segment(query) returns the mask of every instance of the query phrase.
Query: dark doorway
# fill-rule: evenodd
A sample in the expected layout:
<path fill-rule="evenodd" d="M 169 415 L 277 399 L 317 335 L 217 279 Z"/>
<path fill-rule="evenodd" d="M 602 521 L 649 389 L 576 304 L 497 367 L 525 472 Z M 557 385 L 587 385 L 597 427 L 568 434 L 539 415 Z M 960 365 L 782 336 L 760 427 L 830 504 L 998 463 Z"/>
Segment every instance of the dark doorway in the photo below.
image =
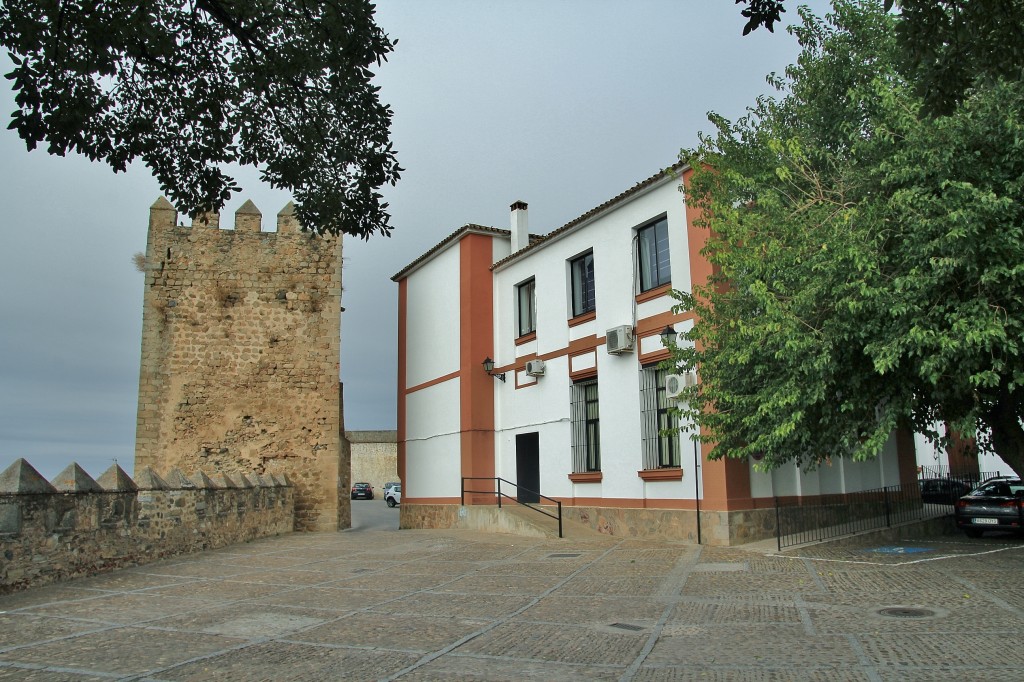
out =
<path fill-rule="evenodd" d="M 517 498 L 518 502 L 535 503 L 539 502 L 540 481 L 539 460 L 539 432 L 516 434 L 516 452 L 517 474 Z"/>

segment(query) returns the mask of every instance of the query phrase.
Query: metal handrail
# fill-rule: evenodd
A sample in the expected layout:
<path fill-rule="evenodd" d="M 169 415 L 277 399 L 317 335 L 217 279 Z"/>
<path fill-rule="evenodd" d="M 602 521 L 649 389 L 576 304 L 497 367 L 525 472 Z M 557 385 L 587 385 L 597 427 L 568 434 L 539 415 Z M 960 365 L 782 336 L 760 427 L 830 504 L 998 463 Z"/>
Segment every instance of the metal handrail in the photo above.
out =
<path fill-rule="evenodd" d="M 461 477 L 461 488 L 460 505 L 465 506 L 465 493 L 495 495 L 499 509 L 502 508 L 502 497 L 507 498 L 522 506 L 529 508 L 551 518 L 556 519 L 558 524 L 558 537 L 563 539 L 562 505 L 560 501 L 542 494 L 537 491 L 522 487 L 515 483 L 499 477 Z M 556 505 L 557 514 L 553 514 L 542 507 L 533 505 L 501 492 L 501 486 L 503 482 L 515 488 L 517 492 L 522 491 L 533 494 Z M 466 481 L 494 481 L 496 485 L 496 490 L 470 490 L 466 488 Z"/>

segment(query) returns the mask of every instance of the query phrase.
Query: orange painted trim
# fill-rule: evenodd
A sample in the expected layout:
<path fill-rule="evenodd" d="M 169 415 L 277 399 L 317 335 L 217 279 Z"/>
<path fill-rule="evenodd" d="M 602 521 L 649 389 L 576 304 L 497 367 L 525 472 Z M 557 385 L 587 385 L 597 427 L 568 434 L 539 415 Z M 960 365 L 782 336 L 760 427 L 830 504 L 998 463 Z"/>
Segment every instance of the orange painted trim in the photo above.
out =
<path fill-rule="evenodd" d="M 398 282 L 398 312 L 397 389 L 397 474 L 400 481 L 406 483 L 406 398 L 405 385 L 407 378 L 407 323 L 408 301 L 408 280 L 404 278 Z"/>
<path fill-rule="evenodd" d="M 654 332 L 660 333 L 665 326 L 672 325 L 690 320 L 695 318 L 695 314 L 690 311 L 678 314 L 668 311 L 640 319 L 638 319 L 636 327 L 636 336 L 639 337 L 649 335 Z"/>
<path fill-rule="evenodd" d="M 563 507 L 585 507 L 633 509 L 696 510 L 696 502 L 692 499 L 647 499 L 575 497 L 568 500 L 562 499 Z M 705 507 L 702 501 L 701 507 L 703 511 Z"/>
<path fill-rule="evenodd" d="M 536 331 L 534 331 L 527 334 L 521 336 L 517 338 L 514 342 L 516 346 L 525 345 L 525 344 L 536 340 L 537 336 Z"/>
<path fill-rule="evenodd" d="M 567 321 L 568 327 L 574 327 L 596 319 L 596 309 L 571 318 Z"/>
<path fill-rule="evenodd" d="M 705 444 L 702 448 L 701 486 L 708 509 L 720 511 L 752 508 L 750 476 L 747 461 L 728 458 L 710 461 L 708 457 L 713 451 L 713 445 Z M 707 284 L 715 269 L 703 253 L 711 234 L 710 230 L 697 224 L 703 221 L 703 213 L 699 206 L 687 200 L 685 207 L 688 250 L 690 269 L 690 291 L 696 291 Z M 687 169 L 683 174 L 684 190 L 689 190 L 693 169 Z M 707 431 L 702 426 L 701 435 L 708 436 Z"/>
<path fill-rule="evenodd" d="M 899 478 L 900 484 L 915 484 L 918 478 L 917 471 L 916 448 L 912 430 L 903 426 L 898 426 L 895 433 Z M 978 461 L 975 457 L 975 467 Z"/>
<path fill-rule="evenodd" d="M 682 480 L 684 471 L 680 468 L 658 468 L 660 469 L 642 470 L 637 472 L 638 477 L 646 481 L 667 481 Z"/>
<path fill-rule="evenodd" d="M 601 482 L 603 478 L 603 474 L 600 470 L 593 472 L 580 472 L 568 474 L 569 480 L 575 483 L 594 483 Z"/>
<path fill-rule="evenodd" d="M 575 355 L 587 351 L 595 350 L 600 346 L 605 344 L 605 337 L 598 338 L 595 334 L 590 336 L 584 337 L 570 341 L 568 348 L 546 354 L 541 358 L 547 360 L 548 356 L 555 357 L 567 354 Z"/>
<path fill-rule="evenodd" d="M 593 368 L 590 368 L 576 372 L 570 372 L 569 377 L 571 382 L 587 380 L 598 377 L 598 372 L 596 367 Z"/>
<path fill-rule="evenodd" d="M 637 293 L 635 299 L 637 303 L 641 303 L 667 295 L 671 288 L 671 283 L 667 283 L 638 294 Z"/>
<path fill-rule="evenodd" d="M 459 377 L 460 375 L 460 371 L 456 371 L 437 378 L 417 385 L 404 390 L 406 395 L 446 382 Z"/>
<path fill-rule="evenodd" d="M 460 471 L 462 476 L 493 479 L 495 475 L 494 397 L 496 380 L 482 370 L 481 363 L 485 357 L 494 357 L 493 274 L 490 269 L 493 261 L 493 236 L 471 233 L 465 235 L 459 242 L 460 281 L 459 292 L 460 336 Z M 486 490 L 486 482 L 482 481 L 478 484 Z"/>
<path fill-rule="evenodd" d="M 556 497 L 565 507 L 626 508 L 639 509 L 691 510 L 697 507 L 694 499 L 632 498 L 617 498 L 583 497 Z M 727 507 L 713 505 L 706 499 L 702 499 L 700 505 L 702 511 L 737 511 L 774 508 L 774 498 L 755 498 L 742 501 L 744 505 L 734 505 Z M 459 505 L 461 501 L 459 497 L 415 498 L 403 498 L 403 504 L 420 504 Z M 809 505 L 820 504 L 820 496 L 809 496 L 801 499 Z M 483 503 L 495 506 L 492 494 L 487 496 L 477 495 L 482 499 L 486 497 L 491 501 Z M 784 502 L 789 498 L 779 498 Z"/>
<path fill-rule="evenodd" d="M 515 379 L 515 390 L 530 388 L 538 385 L 540 377 L 531 377 L 533 381 L 526 383 L 520 383 L 519 378 L 521 368 L 512 371 Z"/>

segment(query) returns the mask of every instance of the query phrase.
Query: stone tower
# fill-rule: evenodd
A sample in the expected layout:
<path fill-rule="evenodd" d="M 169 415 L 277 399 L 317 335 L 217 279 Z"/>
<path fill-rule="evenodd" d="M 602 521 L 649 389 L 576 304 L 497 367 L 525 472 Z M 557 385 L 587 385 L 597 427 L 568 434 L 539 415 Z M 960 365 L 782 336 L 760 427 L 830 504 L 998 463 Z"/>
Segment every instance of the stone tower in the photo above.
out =
<path fill-rule="evenodd" d="M 341 237 L 320 237 L 300 230 L 290 204 L 278 215 L 277 232 L 261 232 L 261 213 L 248 201 L 236 212 L 234 230 L 220 229 L 218 214 L 195 219 L 190 227 L 177 224 L 177 211 L 162 197 L 151 206 L 146 260 L 142 347 L 135 458 L 136 471 L 147 465 L 162 473 L 179 466 L 183 471 L 225 472 L 246 471 L 286 474 L 296 489 L 295 530 L 331 530 L 350 527 L 350 507 L 347 486 L 349 464 L 340 447 L 340 375 Z"/>

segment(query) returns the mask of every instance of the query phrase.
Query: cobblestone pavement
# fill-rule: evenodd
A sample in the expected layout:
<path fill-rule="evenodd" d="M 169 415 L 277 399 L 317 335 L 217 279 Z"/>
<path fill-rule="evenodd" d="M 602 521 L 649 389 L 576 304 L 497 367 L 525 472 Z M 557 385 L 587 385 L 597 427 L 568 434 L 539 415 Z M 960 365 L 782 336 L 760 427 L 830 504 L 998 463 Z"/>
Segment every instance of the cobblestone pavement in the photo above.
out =
<path fill-rule="evenodd" d="M 971 540 L 954 537 L 908 542 L 896 548 L 876 544 L 822 545 L 784 553 L 603 538 L 552 540 L 458 532 L 405 530 L 288 535 L 0 597 L 0 680 L 320 680 L 343 679 L 424 680 L 1024 680 L 1024 541 L 1008 536 Z"/>

